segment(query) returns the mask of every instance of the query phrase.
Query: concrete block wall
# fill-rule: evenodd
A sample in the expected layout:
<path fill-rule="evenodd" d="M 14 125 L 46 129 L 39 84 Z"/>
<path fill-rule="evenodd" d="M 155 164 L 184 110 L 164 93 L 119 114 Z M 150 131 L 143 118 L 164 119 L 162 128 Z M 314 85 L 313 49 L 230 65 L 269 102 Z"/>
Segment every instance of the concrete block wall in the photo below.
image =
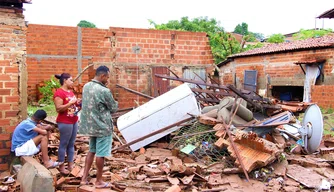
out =
<path fill-rule="evenodd" d="M 26 84 L 27 76 L 25 59 L 26 49 L 26 29 L 24 17 L 21 11 L 12 9 L 0 8 L 0 172 L 8 169 L 8 164 L 10 160 L 11 135 L 17 124 L 24 118 L 26 118 L 27 97 Z"/>
<path fill-rule="evenodd" d="M 140 105 L 148 100 L 123 90 L 115 87 L 118 84 L 151 96 L 152 88 L 152 67 L 168 66 L 182 78 L 182 72 L 184 67 L 200 67 L 205 68 L 209 73 L 213 69 L 212 64 L 214 63 L 208 39 L 205 33 L 200 33 L 173 31 L 165 31 L 145 29 L 121 28 L 111 27 L 108 29 L 98 29 L 70 27 L 39 25 L 30 24 L 28 28 L 27 40 L 28 68 L 29 81 L 28 82 L 28 90 L 33 99 L 36 95 L 36 84 L 41 81 L 49 79 L 54 73 L 69 72 L 74 76 L 82 69 L 90 63 L 96 64 L 82 75 L 82 83 L 86 83 L 90 79 L 94 77 L 94 70 L 99 65 L 105 65 L 111 68 L 111 76 L 109 85 L 115 97 L 119 102 L 121 108 L 135 106 L 139 101 Z M 177 84 L 177 82 L 171 82 L 171 85 Z"/>

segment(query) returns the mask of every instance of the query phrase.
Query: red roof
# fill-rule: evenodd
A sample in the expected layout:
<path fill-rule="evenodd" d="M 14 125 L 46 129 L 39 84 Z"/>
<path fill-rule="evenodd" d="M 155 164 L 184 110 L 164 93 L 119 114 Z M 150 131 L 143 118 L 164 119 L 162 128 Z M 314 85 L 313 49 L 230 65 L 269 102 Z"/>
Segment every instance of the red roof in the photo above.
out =
<path fill-rule="evenodd" d="M 318 48 L 329 47 L 334 45 L 334 35 L 329 35 L 317 38 L 312 38 L 304 40 L 300 40 L 291 42 L 279 43 L 268 44 L 261 48 L 259 48 L 240 53 L 229 56 L 229 58 L 233 58 L 240 57 L 255 55 L 265 54 L 282 52 L 299 50 L 306 49 Z"/>

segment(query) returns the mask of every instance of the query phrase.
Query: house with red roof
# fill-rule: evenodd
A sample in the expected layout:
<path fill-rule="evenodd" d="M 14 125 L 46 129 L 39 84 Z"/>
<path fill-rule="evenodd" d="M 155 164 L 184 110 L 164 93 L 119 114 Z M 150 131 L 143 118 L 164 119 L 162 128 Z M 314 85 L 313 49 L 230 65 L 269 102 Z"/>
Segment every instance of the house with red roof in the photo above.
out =
<path fill-rule="evenodd" d="M 220 84 L 234 84 L 236 87 L 255 91 L 261 95 L 267 97 L 274 97 L 283 100 L 295 101 L 316 102 L 321 106 L 327 108 L 334 108 L 334 99 L 332 99 L 334 95 L 334 34 L 322 37 L 274 44 L 268 44 L 263 47 L 232 55 L 226 60 L 218 64 L 220 71 Z"/>

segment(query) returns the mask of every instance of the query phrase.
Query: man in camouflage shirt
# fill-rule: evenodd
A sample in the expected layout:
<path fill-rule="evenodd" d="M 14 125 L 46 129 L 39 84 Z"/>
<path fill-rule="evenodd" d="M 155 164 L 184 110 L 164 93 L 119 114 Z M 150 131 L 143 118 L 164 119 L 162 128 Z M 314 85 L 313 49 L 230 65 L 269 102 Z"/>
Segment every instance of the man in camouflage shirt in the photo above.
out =
<path fill-rule="evenodd" d="M 80 119 L 79 133 L 85 135 L 90 136 L 89 147 L 89 152 L 86 158 L 83 176 L 81 182 L 83 185 L 87 184 L 87 177 L 95 156 L 96 154 L 96 162 L 97 172 L 95 186 L 97 188 L 110 188 L 110 184 L 103 181 L 102 178 L 102 172 L 104 164 L 104 157 L 111 155 L 113 125 L 111 114 L 118 109 L 118 102 L 114 100 L 112 93 L 106 86 L 110 73 L 109 68 L 105 66 L 101 66 L 97 68 L 95 76 L 93 80 L 84 85 L 82 96 L 82 109 Z"/>

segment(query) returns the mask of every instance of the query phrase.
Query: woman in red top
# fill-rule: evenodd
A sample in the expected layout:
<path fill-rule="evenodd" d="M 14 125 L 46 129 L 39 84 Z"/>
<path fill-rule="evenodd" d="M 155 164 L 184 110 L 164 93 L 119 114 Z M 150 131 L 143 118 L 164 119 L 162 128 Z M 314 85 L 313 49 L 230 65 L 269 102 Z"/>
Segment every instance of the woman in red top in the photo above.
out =
<path fill-rule="evenodd" d="M 73 81 L 71 75 L 67 73 L 63 73 L 60 75 L 55 75 L 56 78 L 59 79 L 61 86 L 54 94 L 54 101 L 56 109 L 58 115 L 56 120 L 60 134 L 60 141 L 58 153 L 58 161 L 63 162 L 65 161 L 65 153 L 67 154 L 68 166 L 68 170 L 63 163 L 59 168 L 60 172 L 64 174 L 69 174 L 73 167 L 74 163 L 73 164 L 74 156 L 74 145 L 77 133 L 78 127 L 78 118 L 77 113 L 80 109 L 80 105 L 81 101 L 77 98 L 71 90 L 73 87 Z"/>

